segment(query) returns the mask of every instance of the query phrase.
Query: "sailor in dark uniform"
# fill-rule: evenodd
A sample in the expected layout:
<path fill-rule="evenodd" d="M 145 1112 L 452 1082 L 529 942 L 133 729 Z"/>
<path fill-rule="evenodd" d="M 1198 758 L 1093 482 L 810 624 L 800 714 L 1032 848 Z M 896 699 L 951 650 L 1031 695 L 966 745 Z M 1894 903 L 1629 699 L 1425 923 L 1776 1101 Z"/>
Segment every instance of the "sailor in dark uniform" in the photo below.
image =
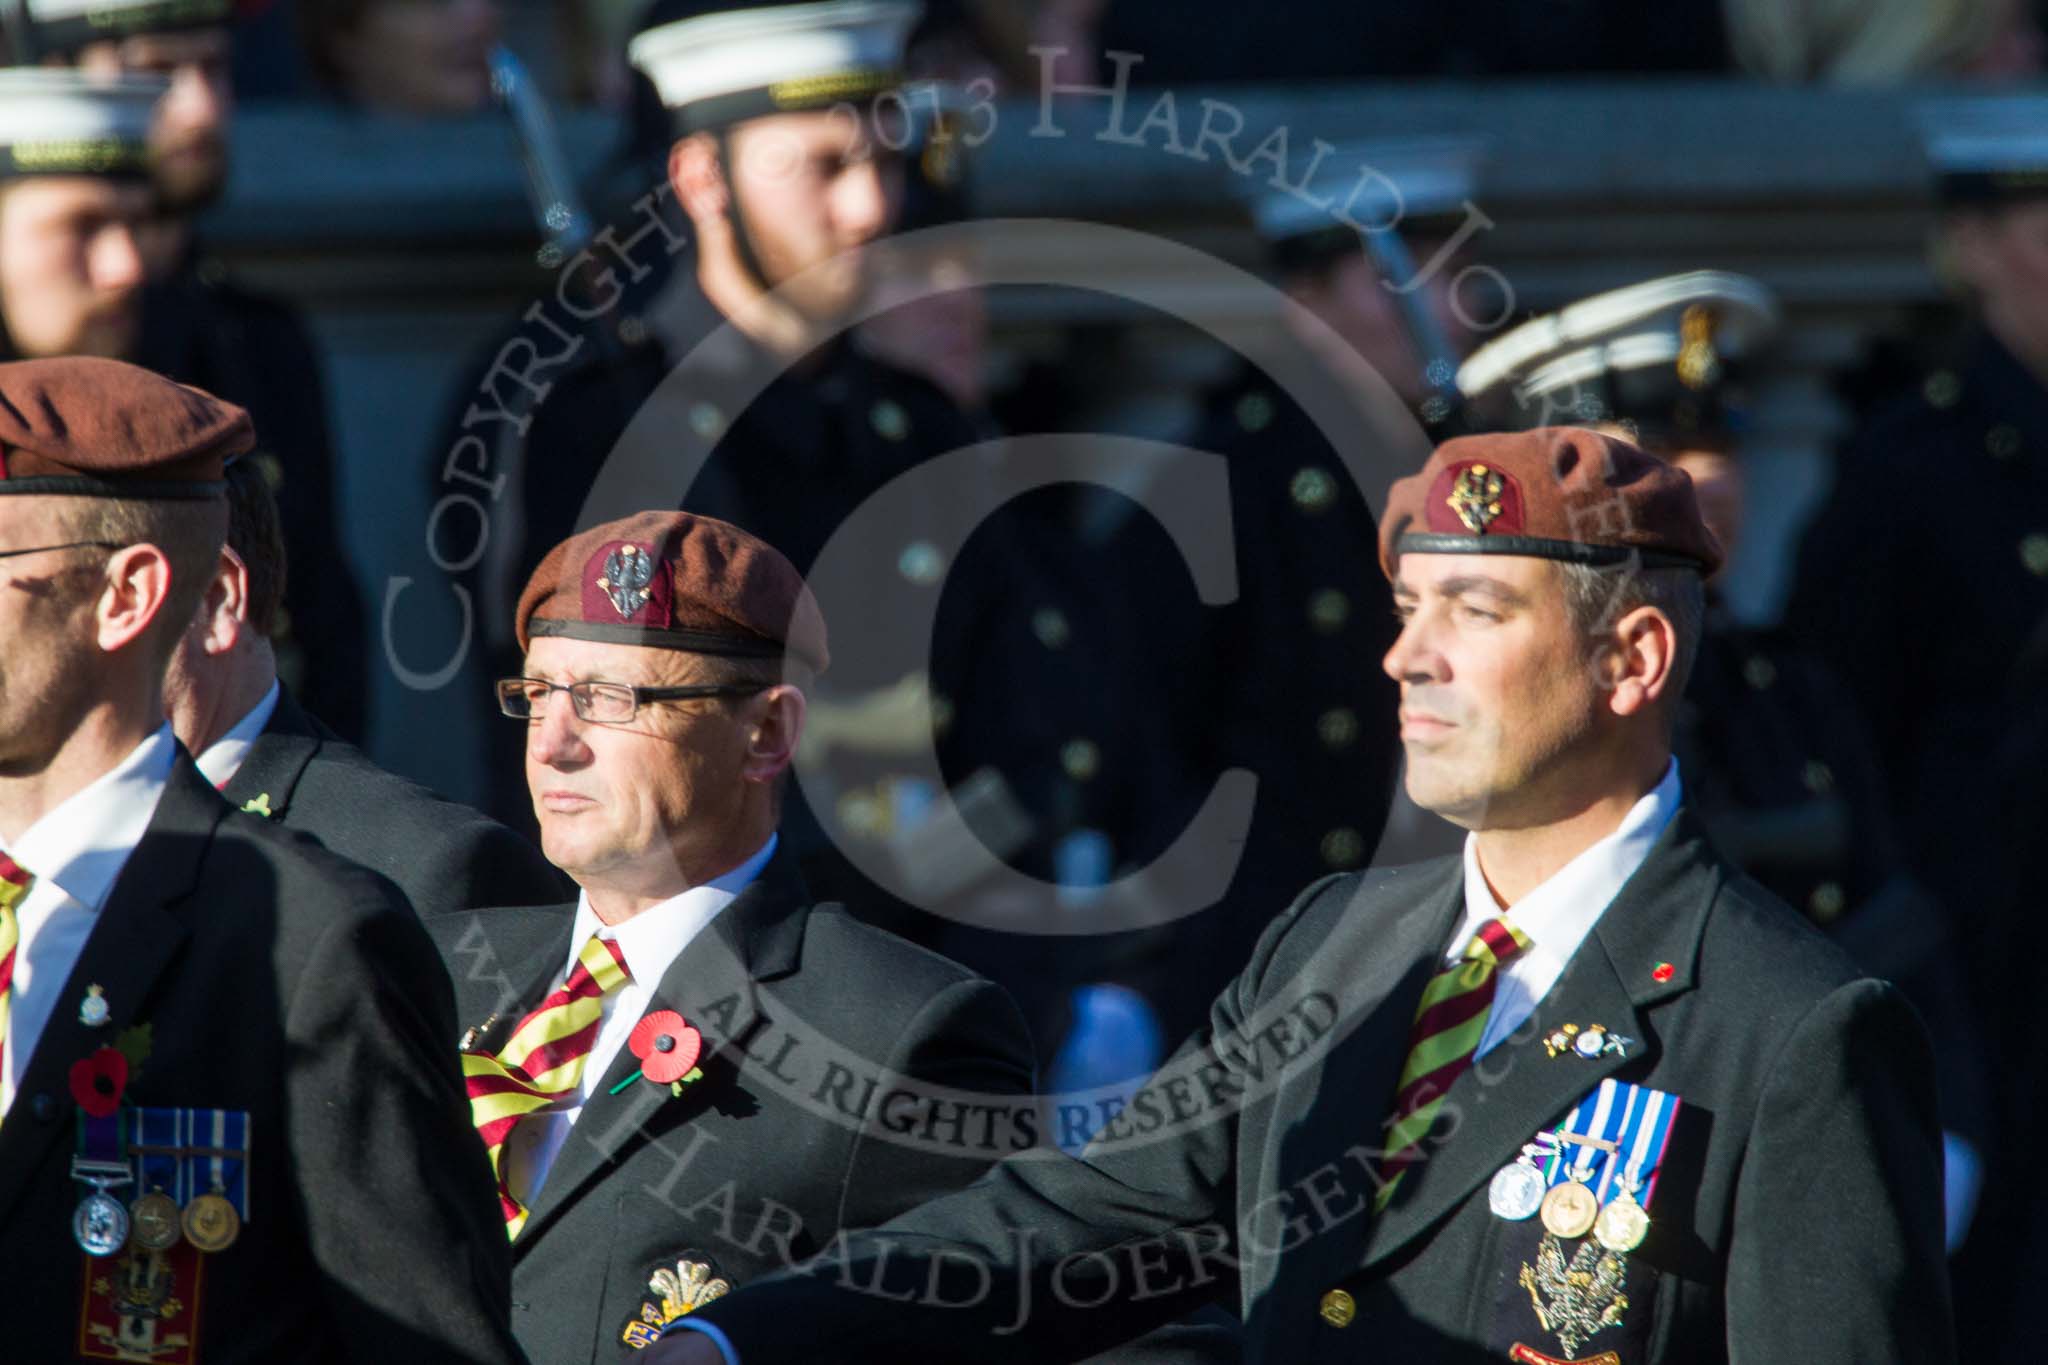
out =
<path fill-rule="evenodd" d="M 1261 778 L 1249 839 L 1221 917 L 1212 971 L 1198 974 L 1170 1033 L 1192 1027 L 1232 964 L 1242 961 L 1271 916 L 1310 880 L 1372 862 L 1395 797 L 1396 743 L 1383 719 L 1393 707 L 1393 686 L 1377 665 L 1397 631 L 1387 586 L 1373 559 L 1375 517 L 1366 495 L 1421 464 L 1429 449 L 1425 431 L 1446 431 L 1457 421 L 1452 371 L 1468 335 L 1451 288 L 1463 264 L 1453 242 L 1476 189 L 1477 148 L 1462 142 L 1426 139 L 1353 144 L 1328 157 L 1322 179 L 1302 194 L 1263 189 L 1250 210 L 1279 285 L 1298 308 L 1278 317 L 1271 357 L 1247 358 L 1203 398 L 1203 415 L 1188 444 L 1228 460 L 1239 597 L 1210 621 L 1206 636 L 1213 687 L 1179 723 L 1197 751 L 1199 771 L 1243 767 Z M 1328 390 L 1358 415 L 1366 441 L 1319 428 L 1302 406 L 1304 384 Z M 1361 483 L 1352 460 L 1362 460 L 1374 473 Z"/>
<path fill-rule="evenodd" d="M 1987 1080 L 1974 1012 L 1964 989 L 1953 918 L 1908 868 L 1874 749 L 1854 695 L 1796 635 L 1739 621 L 1709 581 L 1701 649 L 1678 716 L 1674 748 L 1688 775 L 1694 804 L 1723 854 L 1834 938 L 1867 971 L 1900 984 L 1931 1024 L 1941 1063 L 1949 1245 L 1962 1242 L 1981 1190 L 1988 1117 Z M 1707 523 L 1731 558 L 1739 553 L 1743 513 L 1742 450 L 1747 378 L 1778 325 L 1779 304 L 1761 282 L 1728 272 L 1698 271 L 1649 281 L 1584 299 L 1509 332 L 1471 356 L 1458 376 L 1476 411 L 1511 423 L 1564 416 L 1615 427 L 1690 474 Z"/>
<path fill-rule="evenodd" d="M 2048 233 L 2048 142 L 2037 125 L 2009 112 L 1972 110 L 1931 125 L 1929 155 L 1940 175 L 1942 264 L 1969 299 L 1973 321 L 1956 359 L 1882 412 L 1841 451 L 1831 493 L 1807 533 L 1786 620 L 1830 660 L 1869 717 L 1909 859 L 1959 921 L 1972 995 L 1983 1012 L 1992 1074 L 2000 1079 L 1996 1121 L 2002 1149 L 1990 1153 L 1982 1224 L 1956 1270 L 1965 1346 L 1991 1356 L 2030 1351 L 2037 1328 L 2025 1306 L 2013 1313 L 2022 1240 L 2038 1237 L 2037 1199 L 1997 1197 L 2003 1189 L 2032 1189 L 2038 1116 L 2033 1088 L 2017 1079 L 2033 1074 L 2043 1035 L 2026 988 L 2014 989 L 2012 969 L 2029 954 L 2035 898 L 2010 891 L 2031 881 L 2028 843 L 2011 837 L 2011 815 L 2025 801 L 2012 761 L 2028 707 L 2020 668 L 2048 610 L 2048 277 L 2041 260 Z"/>
<path fill-rule="evenodd" d="M 351 739 L 360 738 L 365 720 L 368 673 L 365 610 L 336 527 L 335 463 L 318 352 L 304 322 L 292 306 L 242 287 L 194 233 L 193 219 L 218 201 L 227 183 L 234 94 L 230 80 L 235 6 L 228 0 L 111 0 L 89 6 L 28 0 L 9 8 L 8 41 L 15 61 L 74 67 L 93 77 L 150 76 L 169 81 L 150 124 L 151 176 L 157 211 L 141 241 L 148 278 L 140 298 L 140 329 L 119 356 L 226 397 L 252 412 L 262 445 L 254 458 L 274 484 L 291 551 L 303 564 L 320 566 L 293 579 L 276 639 L 283 676 L 318 713 Z"/>

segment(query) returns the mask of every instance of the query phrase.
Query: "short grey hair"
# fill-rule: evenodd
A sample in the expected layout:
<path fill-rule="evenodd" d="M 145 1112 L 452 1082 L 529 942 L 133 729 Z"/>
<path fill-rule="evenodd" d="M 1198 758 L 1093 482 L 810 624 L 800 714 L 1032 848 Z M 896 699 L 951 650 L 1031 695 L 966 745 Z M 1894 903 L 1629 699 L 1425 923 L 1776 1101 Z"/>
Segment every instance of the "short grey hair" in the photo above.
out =
<path fill-rule="evenodd" d="M 1568 615 L 1575 629 L 1588 638 L 1604 635 L 1623 614 L 1646 606 L 1656 608 L 1671 621 L 1677 641 L 1672 668 L 1674 698 L 1684 693 L 1699 653 L 1706 615 L 1704 576 L 1693 569 L 1672 567 L 1646 568 L 1634 563 L 1605 567 L 1559 562 Z"/>

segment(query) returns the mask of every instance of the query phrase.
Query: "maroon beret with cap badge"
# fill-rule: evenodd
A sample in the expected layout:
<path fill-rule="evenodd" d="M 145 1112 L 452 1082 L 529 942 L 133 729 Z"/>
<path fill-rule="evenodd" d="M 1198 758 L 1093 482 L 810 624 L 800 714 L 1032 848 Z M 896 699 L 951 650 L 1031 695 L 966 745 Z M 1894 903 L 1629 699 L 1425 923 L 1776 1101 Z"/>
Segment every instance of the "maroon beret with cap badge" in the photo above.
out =
<path fill-rule="evenodd" d="M 1407 553 L 1507 554 L 1602 566 L 1636 562 L 1645 567 L 1688 567 L 1710 575 L 1722 565 L 1722 550 L 1701 518 L 1689 475 L 1625 441 L 1579 427 L 1549 427 L 1524 432 L 1463 436 L 1440 445 L 1419 473 L 1394 483 L 1381 524 L 1380 554 L 1383 570 L 1393 578 L 1400 555 Z"/>
<path fill-rule="evenodd" d="M 650 511 L 588 529 L 555 546 L 535 570 L 518 602 L 515 629 L 522 651 L 535 636 L 557 636 L 724 656 L 778 658 L 787 654 L 822 672 L 829 662 L 824 617 L 795 566 L 771 546 L 729 523 L 684 512 Z"/>
<path fill-rule="evenodd" d="M 88 356 L 0 363 L 0 494 L 88 495 L 148 499 L 206 499 L 224 494 L 224 463 L 248 451 L 255 441 L 250 418 L 244 409 L 126 362 Z"/>

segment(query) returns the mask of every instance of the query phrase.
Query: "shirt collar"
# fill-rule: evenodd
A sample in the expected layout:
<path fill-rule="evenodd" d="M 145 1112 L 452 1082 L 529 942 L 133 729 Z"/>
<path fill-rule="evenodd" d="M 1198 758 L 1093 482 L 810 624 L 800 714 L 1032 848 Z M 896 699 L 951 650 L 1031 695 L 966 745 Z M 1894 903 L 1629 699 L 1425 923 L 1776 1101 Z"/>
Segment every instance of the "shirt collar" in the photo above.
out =
<path fill-rule="evenodd" d="M 280 684 L 275 679 L 260 701 L 227 731 L 197 756 L 195 762 L 204 777 L 217 789 L 223 788 L 234 778 L 256 740 L 268 725 L 279 703 L 281 692 Z"/>
<path fill-rule="evenodd" d="M 7 852 L 40 880 L 54 884 L 73 900 L 95 912 L 101 909 L 129 856 L 148 828 L 168 780 L 178 749 L 167 721 L 133 750 L 120 763 L 40 817 Z"/>
<path fill-rule="evenodd" d="M 1677 763 L 1673 758 L 1658 785 L 1633 805 L 1615 831 L 1587 848 L 1523 898 L 1508 915 L 1532 942 L 1528 953 L 1567 961 L 1624 885 L 1640 867 L 1678 809 L 1682 792 Z M 1503 913 L 1479 867 L 1476 836 L 1469 833 L 1464 848 L 1466 915 L 1446 957 L 1455 960 L 1481 924 Z"/>
<path fill-rule="evenodd" d="M 750 858 L 727 873 L 658 904 L 616 926 L 605 926 L 592 911 L 587 892 L 580 892 L 565 977 L 588 940 L 595 934 L 617 942 L 634 983 L 652 989 L 694 938 L 759 875 L 775 851 L 780 836 L 772 833 L 767 843 Z"/>

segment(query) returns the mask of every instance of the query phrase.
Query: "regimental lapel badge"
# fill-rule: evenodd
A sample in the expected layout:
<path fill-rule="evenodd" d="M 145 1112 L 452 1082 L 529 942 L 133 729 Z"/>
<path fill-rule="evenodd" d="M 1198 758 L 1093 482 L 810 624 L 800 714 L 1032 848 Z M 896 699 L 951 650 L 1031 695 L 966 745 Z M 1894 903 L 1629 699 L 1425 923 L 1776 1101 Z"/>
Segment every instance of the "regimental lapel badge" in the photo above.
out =
<path fill-rule="evenodd" d="M 1553 1059 L 1568 1053 L 1585 1060 L 1595 1060 L 1609 1053 L 1627 1059 L 1629 1049 L 1635 1045 L 1636 1040 L 1613 1032 L 1598 1024 L 1583 1026 L 1567 1022 L 1550 1033 L 1543 1040 L 1548 1056 Z"/>
<path fill-rule="evenodd" d="M 104 996 L 104 988 L 96 983 L 87 986 L 87 993 L 80 1003 L 78 1015 L 80 1024 L 88 1028 L 103 1028 L 110 1020 L 110 1008 Z"/>
<path fill-rule="evenodd" d="M 269 794 L 263 792 L 245 802 L 241 808 L 243 812 L 257 814 L 266 818 L 273 818 L 274 813 L 271 808 Z"/>
<path fill-rule="evenodd" d="M 629 619 L 650 601 L 656 566 L 653 557 L 638 546 L 627 544 L 614 549 L 606 557 L 601 574 L 595 584 L 603 590 L 622 619 Z"/>
<path fill-rule="evenodd" d="M 638 1319 L 628 1323 L 622 1334 L 623 1343 L 635 1349 L 643 1349 L 660 1339 L 668 1325 L 729 1292 L 732 1287 L 727 1280 L 715 1276 L 711 1264 L 687 1258 L 687 1254 L 671 1269 L 663 1265 L 649 1276 L 648 1287 L 659 1298 L 642 1304 Z"/>
<path fill-rule="evenodd" d="M 1501 475 L 1484 464 L 1474 464 L 1462 471 L 1457 477 L 1448 500 L 1449 505 L 1468 529 L 1477 534 L 1483 534 L 1492 521 L 1501 516 L 1503 483 Z"/>
<path fill-rule="evenodd" d="M 1546 1331 L 1556 1336 L 1567 1355 L 1575 1354 L 1580 1345 L 1599 1331 L 1622 1322 L 1629 1301 L 1622 1291 L 1626 1278 L 1625 1258 L 1592 1243 L 1581 1244 L 1567 1265 L 1561 1241 L 1554 1235 L 1544 1236 L 1534 1266 L 1523 1264 L 1519 1283 L 1530 1294 L 1538 1319 Z"/>

